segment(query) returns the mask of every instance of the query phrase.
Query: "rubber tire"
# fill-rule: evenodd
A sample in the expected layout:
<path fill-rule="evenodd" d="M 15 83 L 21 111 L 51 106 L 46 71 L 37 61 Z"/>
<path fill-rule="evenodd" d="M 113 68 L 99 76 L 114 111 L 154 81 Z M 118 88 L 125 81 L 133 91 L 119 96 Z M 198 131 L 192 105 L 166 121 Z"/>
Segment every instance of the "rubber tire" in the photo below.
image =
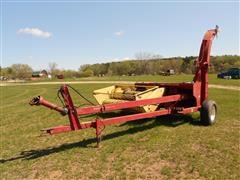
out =
<path fill-rule="evenodd" d="M 207 126 L 212 125 L 215 123 L 216 119 L 217 111 L 217 107 L 216 103 L 212 100 L 205 100 L 202 105 L 200 112 L 200 119 L 202 123 L 202 124 Z"/>

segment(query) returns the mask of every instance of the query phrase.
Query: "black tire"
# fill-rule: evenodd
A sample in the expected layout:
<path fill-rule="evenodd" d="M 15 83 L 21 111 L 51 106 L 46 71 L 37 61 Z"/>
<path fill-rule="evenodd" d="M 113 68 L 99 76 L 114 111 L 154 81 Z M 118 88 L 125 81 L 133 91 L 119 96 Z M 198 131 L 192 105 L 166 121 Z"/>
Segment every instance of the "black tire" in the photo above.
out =
<path fill-rule="evenodd" d="M 217 106 L 215 102 L 211 100 L 205 100 L 202 105 L 200 112 L 200 117 L 202 124 L 207 126 L 208 125 L 212 125 L 214 124 L 216 120 L 217 110 Z"/>

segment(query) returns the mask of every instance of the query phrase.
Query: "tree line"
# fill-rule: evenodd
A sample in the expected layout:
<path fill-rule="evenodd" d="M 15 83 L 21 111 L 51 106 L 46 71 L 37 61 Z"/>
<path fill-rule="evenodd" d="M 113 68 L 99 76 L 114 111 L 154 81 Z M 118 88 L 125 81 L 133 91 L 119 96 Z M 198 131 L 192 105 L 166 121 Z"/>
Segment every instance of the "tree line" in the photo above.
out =
<path fill-rule="evenodd" d="M 163 73 L 161 72 L 166 72 L 167 70 L 172 69 L 178 74 L 184 73 L 185 74 L 191 74 L 195 72 L 195 61 L 197 57 L 192 56 L 188 57 L 180 57 L 168 58 L 140 60 L 133 60 L 123 61 L 117 62 L 103 63 L 88 65 L 81 65 L 79 71 L 87 75 L 98 76 L 107 75 L 111 76 L 112 75 L 141 75 L 145 74 L 150 75 L 158 75 Z M 235 55 L 226 55 L 222 56 L 215 56 L 211 57 L 211 64 L 209 70 L 210 73 L 217 73 L 221 71 L 226 70 L 232 67 L 240 67 L 240 60 L 239 56 Z"/>
<path fill-rule="evenodd" d="M 97 76 L 109 76 L 116 75 L 120 76 L 125 75 L 144 75 L 142 74 L 151 75 L 158 75 L 163 73 L 161 72 L 166 72 L 167 70 L 172 69 L 178 74 L 184 73 L 187 74 L 191 74 L 195 72 L 195 63 L 194 63 L 197 58 L 193 56 L 187 57 L 162 58 L 158 56 L 157 59 L 142 58 L 138 58 L 138 60 L 131 60 L 115 62 L 81 65 L 78 70 L 64 70 L 58 69 L 56 63 L 49 63 L 49 71 L 54 78 L 58 74 L 62 74 L 66 78 L 73 78 Z M 225 55 L 221 56 L 211 56 L 211 65 L 209 69 L 209 73 L 217 73 L 221 71 L 226 70 L 232 67 L 240 67 L 240 60 L 239 56 L 235 55 Z M 33 70 L 29 65 L 25 64 L 13 64 L 12 66 L 4 68 L 0 67 L 0 75 L 9 78 L 21 78 L 19 79 L 31 78 Z M 143 55 L 140 56 L 143 57 Z"/>

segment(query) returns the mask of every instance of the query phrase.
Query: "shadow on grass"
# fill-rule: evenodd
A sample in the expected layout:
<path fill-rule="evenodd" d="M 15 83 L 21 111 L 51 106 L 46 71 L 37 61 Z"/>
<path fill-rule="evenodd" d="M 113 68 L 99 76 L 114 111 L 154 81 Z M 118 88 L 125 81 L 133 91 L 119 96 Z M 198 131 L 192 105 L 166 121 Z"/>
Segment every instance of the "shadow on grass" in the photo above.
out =
<path fill-rule="evenodd" d="M 104 141 L 126 135 L 151 129 L 157 126 L 161 126 L 161 125 L 170 127 L 174 127 L 173 128 L 186 123 L 193 125 L 201 126 L 201 125 L 200 121 L 195 119 L 188 115 L 182 116 L 184 115 L 168 115 L 164 116 L 158 117 L 154 119 L 146 119 L 135 121 L 125 123 L 119 126 L 130 126 L 130 128 L 126 130 L 117 132 L 115 132 L 111 134 L 104 135 L 102 141 Z M 17 156 L 7 159 L 0 159 L 0 162 L 3 163 L 20 159 L 26 160 L 30 160 L 35 159 L 46 156 L 52 154 L 64 151 L 75 148 L 88 148 L 93 146 L 89 146 L 90 144 L 95 143 L 96 143 L 96 139 L 95 138 L 91 138 L 86 140 L 85 140 L 68 144 L 64 144 L 56 147 L 51 147 L 44 149 L 31 150 L 27 151 L 23 151 Z"/>
<path fill-rule="evenodd" d="M 155 124 L 159 126 L 176 127 L 183 124 L 188 123 L 195 126 L 200 126 L 202 125 L 200 121 L 199 122 L 199 117 L 195 119 L 190 115 L 164 115 L 155 118 Z M 150 121 L 148 120 L 150 119 L 141 119 L 143 120 L 133 121 L 127 122 L 119 126 L 124 126 L 126 125 L 131 126 L 135 126 L 139 124 L 144 124 Z"/>

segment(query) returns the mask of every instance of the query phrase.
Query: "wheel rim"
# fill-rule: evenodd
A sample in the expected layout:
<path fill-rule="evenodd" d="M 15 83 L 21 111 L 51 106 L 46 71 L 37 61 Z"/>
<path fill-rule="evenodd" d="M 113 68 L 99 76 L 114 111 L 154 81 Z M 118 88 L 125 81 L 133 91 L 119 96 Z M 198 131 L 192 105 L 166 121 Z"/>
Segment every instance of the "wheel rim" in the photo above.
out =
<path fill-rule="evenodd" d="M 211 109 L 210 119 L 212 123 L 215 119 L 216 115 L 216 107 L 214 105 Z"/>

